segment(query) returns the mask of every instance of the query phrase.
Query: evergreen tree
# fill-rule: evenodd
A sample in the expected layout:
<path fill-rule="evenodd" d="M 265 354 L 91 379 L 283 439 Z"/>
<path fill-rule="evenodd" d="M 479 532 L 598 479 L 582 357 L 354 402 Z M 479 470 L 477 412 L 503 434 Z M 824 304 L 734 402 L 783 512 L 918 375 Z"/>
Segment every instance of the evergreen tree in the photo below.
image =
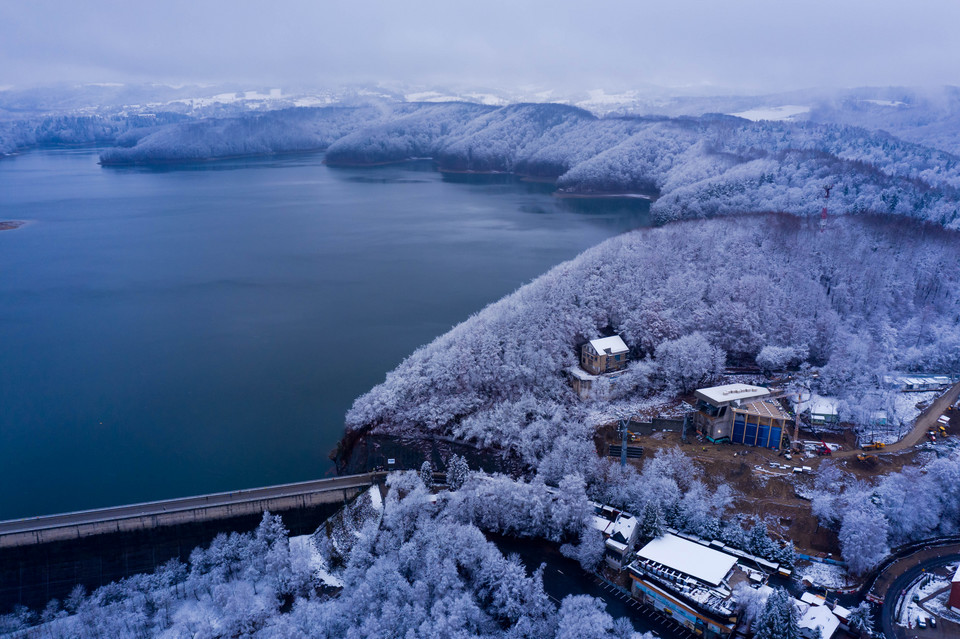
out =
<path fill-rule="evenodd" d="M 769 536 L 766 524 L 761 521 L 759 521 L 754 524 L 749 533 L 747 550 L 754 555 L 766 558 L 772 558 L 777 550 Z"/>
<path fill-rule="evenodd" d="M 676 500 L 669 503 L 666 508 L 664 516 L 667 524 L 671 527 L 678 529 L 682 528 L 682 508 L 679 500 Z"/>
<path fill-rule="evenodd" d="M 641 527 L 641 534 L 644 538 L 653 539 L 657 538 L 663 535 L 665 531 L 665 524 L 662 512 L 658 503 L 649 501 L 645 507 Z"/>
<path fill-rule="evenodd" d="M 756 626 L 756 639 L 800 639 L 800 631 L 798 623 L 797 614 L 792 597 L 784 588 L 777 588 L 768 598 L 763 611 Z"/>
<path fill-rule="evenodd" d="M 719 518 L 715 517 L 710 517 L 706 519 L 700 532 L 701 536 L 709 540 L 719 539 L 721 535 L 721 526 Z"/>
<path fill-rule="evenodd" d="M 795 565 L 796 557 L 796 551 L 794 543 L 788 540 L 776 549 L 774 559 L 780 563 L 791 568 Z"/>
<path fill-rule="evenodd" d="M 419 475 L 421 480 L 426 487 L 429 488 L 433 486 L 433 468 L 429 461 L 424 461 L 420 468 Z"/>
<path fill-rule="evenodd" d="M 871 605 L 868 601 L 864 601 L 851 610 L 848 619 L 848 625 L 854 632 L 859 632 L 861 636 L 870 636 L 874 629 L 874 622 Z"/>
<path fill-rule="evenodd" d="M 463 486 L 467 479 L 470 471 L 468 464 L 464 457 L 457 455 L 453 455 L 450 459 L 448 463 L 446 478 L 447 485 L 450 490 L 454 491 L 458 490 Z"/>

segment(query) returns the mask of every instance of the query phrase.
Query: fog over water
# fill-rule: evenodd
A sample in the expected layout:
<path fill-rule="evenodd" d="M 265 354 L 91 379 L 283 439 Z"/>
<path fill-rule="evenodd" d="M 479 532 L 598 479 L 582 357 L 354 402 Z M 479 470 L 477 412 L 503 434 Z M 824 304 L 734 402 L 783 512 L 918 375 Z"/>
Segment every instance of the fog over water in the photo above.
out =
<path fill-rule="evenodd" d="M 0 4 L 0 85 L 28 85 L 55 82 L 239 82 L 310 86 L 357 82 L 449 83 L 497 87 L 531 85 L 569 89 L 640 88 L 650 84 L 697 91 L 743 90 L 774 91 L 815 86 L 924 85 L 960 84 L 960 41 L 955 36 L 960 4 L 940 0 L 831 2 L 824 0 L 769 2 L 765 0 L 583 3 L 570 0 L 465 3 L 436 0 L 408 3 L 379 0 L 321 2 L 295 1 L 275 4 L 176 0 L 150 4 L 100 0 L 80 3 L 55 0 Z"/>

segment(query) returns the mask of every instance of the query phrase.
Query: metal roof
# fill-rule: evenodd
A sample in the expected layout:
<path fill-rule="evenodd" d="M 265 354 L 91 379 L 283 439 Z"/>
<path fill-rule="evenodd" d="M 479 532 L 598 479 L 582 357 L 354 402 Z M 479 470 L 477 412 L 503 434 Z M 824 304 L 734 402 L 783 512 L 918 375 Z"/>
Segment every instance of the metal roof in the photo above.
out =
<path fill-rule="evenodd" d="M 656 562 L 671 569 L 690 576 L 713 586 L 718 586 L 737 562 L 736 557 L 671 534 L 667 534 L 648 543 L 637 553 L 640 558 Z"/>
<path fill-rule="evenodd" d="M 720 386 L 696 390 L 695 394 L 699 397 L 717 406 L 737 400 L 741 400 L 752 399 L 769 395 L 770 391 L 765 388 L 739 383 Z"/>

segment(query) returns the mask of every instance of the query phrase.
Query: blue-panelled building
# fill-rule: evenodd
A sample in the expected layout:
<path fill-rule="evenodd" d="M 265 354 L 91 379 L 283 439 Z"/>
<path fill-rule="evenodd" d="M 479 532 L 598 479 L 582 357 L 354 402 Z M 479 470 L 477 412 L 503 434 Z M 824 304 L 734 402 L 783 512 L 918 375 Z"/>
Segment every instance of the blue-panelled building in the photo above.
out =
<path fill-rule="evenodd" d="M 709 441 L 717 443 L 726 442 L 779 450 L 784 442 L 787 422 L 792 419 L 767 388 L 743 384 L 729 384 L 729 385 L 700 389 L 694 393 L 697 400 L 695 422 L 698 432 Z"/>

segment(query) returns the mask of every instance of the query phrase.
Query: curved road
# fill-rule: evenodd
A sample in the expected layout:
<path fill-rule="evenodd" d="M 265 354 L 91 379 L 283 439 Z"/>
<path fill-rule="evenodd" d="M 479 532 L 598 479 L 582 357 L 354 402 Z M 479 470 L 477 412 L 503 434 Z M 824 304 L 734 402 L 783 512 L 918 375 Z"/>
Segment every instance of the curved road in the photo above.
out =
<path fill-rule="evenodd" d="M 887 639 L 901 639 L 907 635 L 907 631 L 895 625 L 894 620 L 895 609 L 902 592 L 925 571 L 960 561 L 960 546 L 953 545 L 939 548 L 933 548 L 913 554 L 908 557 L 894 563 L 885 572 L 894 571 L 889 577 L 894 577 L 889 582 L 887 573 L 883 575 L 883 581 L 889 583 L 882 593 L 871 593 L 882 595 L 884 603 L 881 607 L 880 618 L 880 628 Z"/>

